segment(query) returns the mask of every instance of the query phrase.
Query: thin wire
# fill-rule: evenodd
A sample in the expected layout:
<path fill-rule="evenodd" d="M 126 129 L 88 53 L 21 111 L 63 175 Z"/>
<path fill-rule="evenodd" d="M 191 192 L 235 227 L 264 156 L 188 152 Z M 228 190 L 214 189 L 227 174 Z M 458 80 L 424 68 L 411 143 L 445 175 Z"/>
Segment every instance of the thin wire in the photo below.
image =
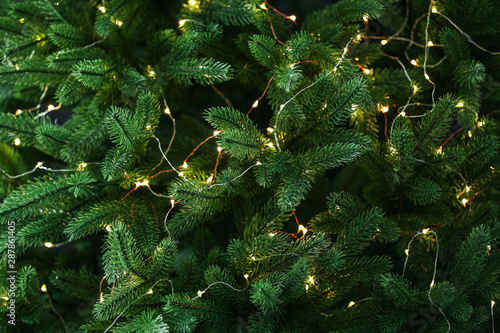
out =
<path fill-rule="evenodd" d="M 430 78 L 428 74 L 427 73 L 427 67 L 426 69 L 429 52 L 429 47 L 428 43 L 429 39 L 428 33 L 430 22 L 430 18 L 432 11 L 433 0 L 430 0 L 427 16 L 427 20 L 425 30 L 425 39 L 424 60 L 423 68 L 424 72 L 424 75 L 428 82 L 432 84 L 433 86 L 432 95 L 432 99 L 433 109 L 435 105 L 435 94 L 436 86 L 434 82 L 430 80 Z"/>
<path fill-rule="evenodd" d="M 234 290 L 238 292 L 241 292 L 247 289 L 249 285 L 249 283 L 247 279 L 247 283 L 245 288 L 241 289 L 234 288 L 234 287 L 227 283 L 222 281 L 218 281 L 211 283 L 208 287 L 201 291 L 201 290 L 198 291 L 197 296 L 191 299 L 191 301 L 192 301 L 198 298 L 202 297 L 203 294 L 210 288 L 214 285 L 218 284 L 222 284 L 229 287 Z"/>

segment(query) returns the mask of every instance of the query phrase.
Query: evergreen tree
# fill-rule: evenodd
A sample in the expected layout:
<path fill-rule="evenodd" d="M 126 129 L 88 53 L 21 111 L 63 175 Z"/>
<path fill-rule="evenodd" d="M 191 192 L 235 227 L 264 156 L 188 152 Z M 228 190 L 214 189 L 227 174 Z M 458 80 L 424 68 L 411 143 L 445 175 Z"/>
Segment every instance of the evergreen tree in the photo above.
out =
<path fill-rule="evenodd" d="M 0 169 L 1 332 L 492 332 L 500 314 L 493 304 L 500 299 L 499 142 L 500 51 L 498 41 L 500 7 L 498 1 L 416 0 L 341 0 L 331 4 L 312 2 L 297 4 L 298 13 L 264 0 L 200 0 L 178 1 L 126 0 L 5 0 L 0 3 Z"/>

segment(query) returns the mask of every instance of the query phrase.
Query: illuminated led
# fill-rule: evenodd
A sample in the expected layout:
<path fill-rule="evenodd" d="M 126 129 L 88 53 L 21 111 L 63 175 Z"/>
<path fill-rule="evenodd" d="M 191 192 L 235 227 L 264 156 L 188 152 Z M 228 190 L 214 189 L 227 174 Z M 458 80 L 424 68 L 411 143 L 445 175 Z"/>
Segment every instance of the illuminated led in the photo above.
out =
<path fill-rule="evenodd" d="M 387 106 L 383 106 L 382 108 L 382 112 L 386 113 L 387 112 L 389 111 L 389 107 Z"/>
<path fill-rule="evenodd" d="M 463 102 L 458 102 L 456 106 L 462 108 L 460 107 L 464 107 L 464 106 Z"/>
<path fill-rule="evenodd" d="M 282 111 L 285 106 L 283 103 L 281 106 L 280 104 L 280 111 Z"/>
<path fill-rule="evenodd" d="M 106 228 L 106 229 L 109 233 L 112 229 L 111 230 L 111 225 L 107 225 Z"/>
<path fill-rule="evenodd" d="M 438 154 L 442 154 L 442 147 L 439 147 L 439 149 L 437 151 Z"/>
<path fill-rule="evenodd" d="M 484 125 L 484 122 L 480 121 L 478 124 L 479 128 L 480 127 Z"/>
<path fill-rule="evenodd" d="M 258 161 L 256 163 L 257 166 L 262 165 L 262 163 Z"/>
<path fill-rule="evenodd" d="M 461 200 L 462 203 L 464 207 L 465 207 L 468 201 L 469 200 L 465 198 Z"/>
<path fill-rule="evenodd" d="M 151 76 L 155 76 L 155 72 L 152 70 L 150 71 L 149 72 L 150 77 Z"/>
<path fill-rule="evenodd" d="M 413 88 L 413 89 L 415 93 L 418 89 L 418 86 L 414 85 Z"/>
<path fill-rule="evenodd" d="M 260 8 L 264 10 L 267 10 L 267 6 L 266 8 L 265 3 L 264 3 L 260 5 Z"/>
<path fill-rule="evenodd" d="M 23 111 L 20 109 L 16 110 L 16 113 L 14 114 L 18 115 L 22 114 Z"/>
<path fill-rule="evenodd" d="M 182 168 L 188 168 L 188 165 L 185 161 L 182 166 Z"/>
<path fill-rule="evenodd" d="M 41 167 L 43 164 L 43 162 L 38 162 L 36 165 L 37 168 Z"/>
<path fill-rule="evenodd" d="M 437 8 L 434 6 L 432 6 L 432 11 L 431 9 L 432 13 L 438 13 Z"/>
<path fill-rule="evenodd" d="M 24 17 L 23 19 L 22 17 L 19 21 L 20 23 L 24 23 L 25 21 Z"/>
<path fill-rule="evenodd" d="M 179 27 L 181 27 L 185 24 L 186 20 L 184 19 L 183 19 L 179 21 Z"/>
<path fill-rule="evenodd" d="M 307 284 L 305 284 L 305 290 L 308 291 L 309 287 L 309 285 Z"/>
<path fill-rule="evenodd" d="M 403 111 L 399 114 L 402 116 L 406 116 L 406 115 L 405 111 Z"/>
<path fill-rule="evenodd" d="M 496 304 L 494 300 L 491 300 L 491 308 L 493 308 L 495 304 Z"/>
<path fill-rule="evenodd" d="M 175 204 L 175 200 L 173 199 L 171 199 L 170 202 L 172 206 L 173 208 Z"/>
<path fill-rule="evenodd" d="M 346 46 L 343 50 L 344 54 L 348 52 L 348 48 Z"/>
<path fill-rule="evenodd" d="M 470 191 L 470 187 L 468 186 L 466 186 L 466 192 L 469 192 Z"/>
<path fill-rule="evenodd" d="M 290 17 L 289 15 L 289 19 L 292 21 L 296 21 L 296 16 L 295 15 L 291 15 Z"/>
<path fill-rule="evenodd" d="M 216 136 L 222 132 L 220 131 L 215 131 L 214 130 L 213 135 Z"/>
<path fill-rule="evenodd" d="M 470 131 L 468 131 L 468 136 L 471 137 L 472 137 L 472 132 Z"/>
<path fill-rule="evenodd" d="M 491 249 L 491 245 L 487 245 L 487 250 L 490 251 Z"/>
<path fill-rule="evenodd" d="M 181 173 L 180 171 L 179 176 L 184 177 L 184 173 L 182 171 Z"/>
<path fill-rule="evenodd" d="M 425 72 L 424 76 L 426 80 L 430 80 L 430 78 L 428 74 L 426 73 Z"/>
<path fill-rule="evenodd" d="M 414 58 L 412 61 L 411 59 L 411 64 L 415 66 L 417 65 L 417 62 Z"/>
<path fill-rule="evenodd" d="M 430 230 L 429 228 L 425 228 L 427 229 L 423 229 L 422 232 L 424 235 L 428 233 Z"/>
<path fill-rule="evenodd" d="M 304 237 L 305 235 L 308 231 L 308 229 L 307 228 L 303 228 L 303 230 L 302 230 Z"/>
<path fill-rule="evenodd" d="M 248 280 L 249 274 L 245 274 L 244 277 L 244 278 Z"/>
<path fill-rule="evenodd" d="M 381 43 L 382 45 L 386 45 L 388 42 L 388 40 L 382 40 Z"/>
<path fill-rule="evenodd" d="M 54 247 L 54 244 L 50 242 L 45 242 L 44 245 L 45 246 L 48 248 L 50 248 Z"/>
<path fill-rule="evenodd" d="M 217 151 L 220 152 L 222 151 L 222 147 L 218 146 L 220 147 L 217 147 Z"/>
<path fill-rule="evenodd" d="M 428 41 L 427 45 L 431 47 L 434 45 L 432 41 Z"/>
<path fill-rule="evenodd" d="M 140 181 L 136 183 L 136 187 L 145 186 L 149 186 L 149 181 L 147 180 L 145 180 L 141 182 L 142 181 Z"/>
<path fill-rule="evenodd" d="M 98 5 L 98 9 L 103 13 L 107 12 L 106 11 L 106 8 L 104 6 L 100 5 L 99 7 Z"/>
<path fill-rule="evenodd" d="M 10 299 L 7 297 L 1 297 L 6 301 L 8 301 Z"/>
<path fill-rule="evenodd" d="M 371 72 L 371 70 L 366 68 L 366 69 L 363 70 L 363 72 L 367 75 L 369 75 Z"/>
<path fill-rule="evenodd" d="M 204 291 L 198 290 L 197 295 L 198 297 L 202 297 L 202 295 L 206 292 Z"/>
<path fill-rule="evenodd" d="M 275 233 L 271 233 L 273 232 L 269 233 L 270 238 L 271 237 L 274 237 L 275 235 Z"/>
<path fill-rule="evenodd" d="M 409 249 L 405 249 L 405 252 L 406 256 L 409 256 Z"/>
<path fill-rule="evenodd" d="M 212 175 L 207 179 L 207 183 L 211 183 L 213 180 L 213 176 Z"/>
<path fill-rule="evenodd" d="M 273 133 L 274 131 L 274 129 L 270 127 L 268 127 L 267 130 L 269 133 Z"/>
<path fill-rule="evenodd" d="M 47 292 L 47 288 L 45 284 L 44 283 L 41 287 L 41 291 L 43 292 Z"/>
<path fill-rule="evenodd" d="M 123 22 L 119 20 L 117 20 L 116 23 L 118 27 L 121 27 L 123 24 Z"/>
<path fill-rule="evenodd" d="M 369 18 L 369 16 L 367 12 L 363 17 L 364 22 L 368 22 Z"/>
<path fill-rule="evenodd" d="M 189 0 L 189 4 L 193 6 L 196 5 L 196 1 L 194 0 Z"/>
<path fill-rule="evenodd" d="M 266 144 L 266 145 L 271 148 L 274 148 L 274 144 L 271 142 L 269 143 Z"/>
<path fill-rule="evenodd" d="M 151 289 L 149 289 L 147 293 L 148 294 L 153 294 L 153 290 Z"/>
<path fill-rule="evenodd" d="M 170 110 L 168 106 L 167 106 L 164 111 L 165 114 L 169 115 L 170 114 Z"/>
<path fill-rule="evenodd" d="M 146 128 L 147 129 L 151 129 L 151 125 L 147 125 Z"/>
<path fill-rule="evenodd" d="M 308 280 L 311 284 L 312 282 L 313 284 L 314 280 L 313 276 L 309 276 Z"/>
<path fill-rule="evenodd" d="M 252 256 L 251 259 L 255 261 L 256 260 L 255 256 Z"/>
<path fill-rule="evenodd" d="M 252 107 L 255 108 L 258 106 L 259 102 L 257 99 L 253 104 Z"/>
<path fill-rule="evenodd" d="M 83 162 L 81 164 L 80 162 L 80 167 L 83 168 L 87 167 L 87 163 Z"/>
<path fill-rule="evenodd" d="M 104 302 L 103 293 L 102 291 L 100 294 L 100 300 L 99 298 L 100 302 Z"/>
<path fill-rule="evenodd" d="M 55 109 L 54 105 L 50 104 L 49 106 L 48 104 L 47 110 L 49 111 L 53 111 Z"/>
<path fill-rule="evenodd" d="M 348 306 L 348 307 L 352 307 L 354 304 L 355 306 L 355 302 L 351 301 Z"/>
<path fill-rule="evenodd" d="M 357 40 L 360 41 L 361 41 L 362 37 L 362 35 L 358 34 L 356 37 Z"/>
<path fill-rule="evenodd" d="M 435 283 L 433 279 L 430 285 L 431 289 L 433 287 Z"/>

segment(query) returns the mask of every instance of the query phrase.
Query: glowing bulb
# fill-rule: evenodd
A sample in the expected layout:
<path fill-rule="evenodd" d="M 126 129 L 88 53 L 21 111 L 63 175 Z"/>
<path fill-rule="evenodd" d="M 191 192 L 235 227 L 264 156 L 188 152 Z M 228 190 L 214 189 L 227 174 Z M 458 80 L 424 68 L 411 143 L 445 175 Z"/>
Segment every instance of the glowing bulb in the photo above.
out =
<path fill-rule="evenodd" d="M 41 167 L 43 164 L 43 162 L 38 162 L 36 165 L 37 168 Z"/>
<path fill-rule="evenodd" d="M 20 109 L 18 109 L 15 114 L 18 115 L 22 114 L 23 111 Z"/>
<path fill-rule="evenodd" d="M 117 20 L 116 23 L 118 27 L 121 27 L 123 24 L 123 22 L 119 20 Z"/>
<path fill-rule="evenodd" d="M 310 282 L 308 283 L 313 283 L 314 281 L 314 280 L 313 276 L 309 276 L 308 281 Z"/>
<path fill-rule="evenodd" d="M 466 192 L 469 192 L 470 191 L 470 187 L 468 186 L 466 186 Z"/>
<path fill-rule="evenodd" d="M 442 154 L 442 147 L 439 147 L 439 149 L 437 151 L 438 154 Z"/>
<path fill-rule="evenodd" d="M 50 104 L 50 106 L 49 104 L 47 108 L 48 110 L 49 111 L 53 111 L 55 109 L 54 105 Z"/>
<path fill-rule="evenodd" d="M 432 6 L 432 11 L 431 9 L 432 13 L 436 13 L 434 14 L 438 13 L 437 8 L 434 6 Z"/>
<path fill-rule="evenodd" d="M 185 24 L 186 20 L 187 19 L 183 19 L 179 21 L 179 27 L 181 27 Z"/>
<path fill-rule="evenodd" d="M 491 308 L 493 308 L 495 304 L 496 304 L 494 300 L 491 300 Z"/>
<path fill-rule="evenodd" d="M 8 301 L 10 299 L 7 297 L 1 297 L 6 301 Z"/>
<path fill-rule="evenodd" d="M 302 230 L 304 237 L 305 235 L 308 231 L 308 229 L 307 228 L 303 228 L 303 230 Z"/>
<path fill-rule="evenodd" d="M 182 168 L 188 168 L 188 165 L 185 161 L 182 166 Z"/>
<path fill-rule="evenodd" d="M 151 125 L 147 125 L 146 128 L 147 129 L 151 129 Z"/>
<path fill-rule="evenodd" d="M 260 5 L 260 8 L 264 10 L 267 10 L 267 6 L 266 8 L 265 3 L 264 3 Z"/>
<path fill-rule="evenodd" d="M 198 290 L 197 295 L 198 297 L 202 297 L 202 295 L 206 292 L 204 291 Z"/>
<path fill-rule="evenodd" d="M 136 187 L 144 186 L 148 186 L 149 185 L 149 181 L 147 180 L 145 180 L 141 182 L 142 181 L 140 181 L 136 183 Z"/>
<path fill-rule="evenodd" d="M 298 232 L 302 231 L 304 228 L 304 226 L 303 225 L 299 225 L 298 228 Z"/>
<path fill-rule="evenodd" d="M 406 256 L 409 256 L 409 249 L 405 249 L 405 252 Z"/>
<path fill-rule="evenodd" d="M 423 229 L 422 232 L 424 235 L 428 233 L 430 230 L 429 228 L 425 228 L 427 229 Z"/>
<path fill-rule="evenodd" d="M 428 41 L 427 45 L 431 47 L 434 45 L 432 41 Z"/>
<path fill-rule="evenodd" d="M 170 201 L 172 207 L 174 207 L 175 203 L 175 201 L 176 200 L 172 199 Z"/>
<path fill-rule="evenodd" d="M 212 175 L 207 179 L 207 183 L 211 183 L 213 179 L 213 176 Z"/>
<path fill-rule="evenodd" d="M 181 173 L 180 171 L 179 176 L 184 177 L 184 173 L 182 171 Z"/>
<path fill-rule="evenodd" d="M 274 144 L 271 142 L 269 143 L 266 144 L 266 145 L 271 148 L 274 148 Z"/>
<path fill-rule="evenodd" d="M 472 137 L 472 132 L 470 131 L 468 131 L 468 136 L 471 137 Z"/>
<path fill-rule="evenodd" d="M 41 287 L 41 291 L 43 292 L 47 292 L 47 288 L 45 284 L 44 283 Z"/>
<path fill-rule="evenodd" d="M 99 298 L 100 302 L 104 302 L 103 293 L 102 291 L 100 294 L 100 300 Z"/>
<path fill-rule="evenodd" d="M 386 113 L 387 112 L 389 111 L 389 107 L 387 106 L 383 106 L 382 108 L 382 112 Z"/>
<path fill-rule="evenodd" d="M 151 289 L 149 289 L 147 293 L 148 294 L 153 294 L 153 290 Z"/>
<path fill-rule="evenodd" d="M 425 72 L 424 76 L 426 80 L 430 80 L 430 78 L 428 74 L 426 73 Z"/>
<path fill-rule="evenodd" d="M 480 121 L 478 124 L 479 128 L 480 127 L 484 125 L 484 122 Z"/>
<path fill-rule="evenodd" d="M 275 233 L 271 233 L 273 232 L 269 233 L 270 238 L 271 237 L 274 237 L 275 235 Z"/>
<path fill-rule="evenodd" d="M 460 107 L 464 107 L 464 106 L 463 102 L 458 102 L 456 106 L 462 108 Z"/>
<path fill-rule="evenodd" d="M 19 21 L 20 23 L 24 23 L 25 21 L 24 17 L 23 19 L 22 17 Z"/>
<path fill-rule="evenodd" d="M 215 131 L 214 130 L 213 135 L 216 136 L 222 132 L 220 131 Z"/>
<path fill-rule="evenodd" d="M 245 274 L 244 277 L 244 278 L 248 280 L 249 274 Z"/>
<path fill-rule="evenodd" d="M 388 40 L 382 40 L 381 43 L 382 45 L 386 45 L 388 42 Z"/>
<path fill-rule="evenodd" d="M 367 75 L 369 75 L 371 72 L 371 70 L 367 68 L 362 71 Z"/>
<path fill-rule="evenodd" d="M 256 260 L 255 256 L 252 256 L 251 259 L 255 261 Z"/>
<path fill-rule="evenodd" d="M 106 228 L 106 229 L 109 233 L 112 229 L 111 230 L 111 225 L 107 225 Z"/>
<path fill-rule="evenodd" d="M 305 284 L 305 290 L 308 291 L 309 287 L 309 285 L 307 284 Z"/>
<path fill-rule="evenodd" d="M 86 162 L 82 162 L 81 164 L 80 162 L 80 167 L 83 168 L 87 167 L 87 163 Z"/>
<path fill-rule="evenodd" d="M 262 163 L 258 161 L 256 163 L 257 166 L 262 165 Z"/>
<path fill-rule="evenodd" d="M 189 0 L 189 4 L 193 6 L 196 5 L 196 1 L 194 0 Z"/>
<path fill-rule="evenodd" d="M 169 115 L 170 114 L 170 110 L 168 106 L 167 106 L 165 110 L 164 111 L 165 114 Z"/>
<path fill-rule="evenodd" d="M 220 147 L 217 147 L 217 151 L 220 152 L 222 151 L 222 147 L 218 146 Z"/>
<path fill-rule="evenodd" d="M 274 129 L 270 127 L 268 127 L 267 130 L 269 133 L 273 133 L 274 131 Z"/>
<path fill-rule="evenodd" d="M 403 110 L 400 114 L 402 116 L 406 116 L 406 114 Z"/>
<path fill-rule="evenodd" d="M 415 93 L 418 89 L 418 86 L 414 85 L 413 88 L 413 89 Z"/>
<path fill-rule="evenodd" d="M 259 102 L 258 100 L 257 100 L 253 103 L 252 108 L 256 108 L 258 106 Z"/>
<path fill-rule="evenodd" d="M 417 65 L 417 62 L 414 58 L 412 61 L 411 59 L 411 64 L 415 66 Z"/>
<path fill-rule="evenodd" d="M 289 16 L 289 18 L 290 20 L 295 22 L 296 20 L 296 16 L 294 15 L 293 15 Z"/>
<path fill-rule="evenodd" d="M 106 8 L 104 6 L 100 5 L 99 7 L 98 5 L 98 9 L 103 13 L 107 12 L 106 11 Z"/>
<path fill-rule="evenodd" d="M 433 279 L 430 285 L 431 289 L 433 287 L 435 283 Z"/>
<path fill-rule="evenodd" d="M 487 245 L 487 250 L 490 251 L 491 249 L 491 245 Z"/>
<path fill-rule="evenodd" d="M 45 242 L 44 245 L 45 246 L 48 248 L 50 248 L 54 247 L 54 244 L 50 242 Z"/>
<path fill-rule="evenodd" d="M 280 111 L 282 111 L 285 106 L 283 103 L 281 106 L 280 104 Z"/>
<path fill-rule="evenodd" d="M 469 200 L 465 198 L 461 200 L 464 207 L 465 207 L 468 201 Z"/>
<path fill-rule="evenodd" d="M 150 77 L 151 76 L 155 76 L 155 72 L 152 70 L 150 71 L 149 72 Z"/>
<path fill-rule="evenodd" d="M 351 301 L 348 306 L 349 307 L 351 307 L 355 305 L 355 302 Z"/>
<path fill-rule="evenodd" d="M 369 16 L 367 12 L 363 17 L 364 22 L 368 22 L 369 18 Z"/>

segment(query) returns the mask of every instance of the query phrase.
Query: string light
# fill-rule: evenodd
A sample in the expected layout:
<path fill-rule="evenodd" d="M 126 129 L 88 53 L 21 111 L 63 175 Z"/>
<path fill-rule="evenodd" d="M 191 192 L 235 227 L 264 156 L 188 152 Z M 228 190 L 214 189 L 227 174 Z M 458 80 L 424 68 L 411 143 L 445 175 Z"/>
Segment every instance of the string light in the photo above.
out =
<path fill-rule="evenodd" d="M 117 20 L 116 23 L 117 26 L 120 27 L 123 25 L 123 22 L 119 20 Z"/>
<path fill-rule="evenodd" d="M 418 87 L 417 85 L 413 85 L 413 89 L 415 93 L 416 91 L 417 93 Z"/>
<path fill-rule="evenodd" d="M 466 192 L 469 192 L 470 191 L 470 187 L 468 186 L 466 186 Z"/>
<path fill-rule="evenodd" d="M 172 199 L 170 201 L 172 207 L 174 207 L 175 203 L 175 201 L 176 200 Z"/>
<path fill-rule="evenodd" d="M 179 176 L 184 177 L 184 173 L 182 171 L 181 173 L 180 171 Z"/>
<path fill-rule="evenodd" d="M 264 3 L 260 5 L 260 8 L 264 10 L 267 10 L 267 6 L 266 8 L 265 3 Z"/>
<path fill-rule="evenodd" d="M 366 24 L 369 20 L 369 16 L 367 12 L 363 17 L 363 20 Z"/>
<path fill-rule="evenodd" d="M 50 242 L 45 242 L 44 245 L 45 247 L 50 248 L 54 247 L 54 244 Z"/>
<path fill-rule="evenodd" d="M 14 140 L 14 144 L 15 146 L 19 146 L 21 144 L 21 140 L 19 138 L 15 138 Z"/>
<path fill-rule="evenodd" d="M 385 39 L 381 41 L 381 45 L 386 45 L 388 42 L 389 41 Z"/>
<path fill-rule="evenodd" d="M 351 301 L 348 306 L 349 307 L 351 307 L 355 305 L 355 302 Z"/>
<path fill-rule="evenodd" d="M 207 180 L 207 182 L 208 184 L 212 182 L 213 180 L 213 176 L 211 175 Z"/>
<path fill-rule="evenodd" d="M 100 294 L 100 299 L 99 297 L 100 302 L 104 302 L 103 293 L 102 291 Z"/>
<path fill-rule="evenodd" d="M 100 5 L 99 4 L 98 9 L 103 13 L 107 12 L 106 11 L 106 8 L 104 6 Z"/>
<path fill-rule="evenodd" d="M 171 113 L 169 107 L 167 106 L 164 111 L 165 114 L 170 115 Z"/>
<path fill-rule="evenodd" d="M 249 274 L 245 274 L 244 277 L 247 281 L 249 277 Z"/>
<path fill-rule="evenodd" d="M 222 131 L 217 131 L 217 130 L 213 132 L 213 135 L 216 136 L 220 134 L 221 132 Z"/>
<path fill-rule="evenodd" d="M 295 22 L 297 18 L 296 17 L 295 15 L 291 15 L 290 17 L 289 15 L 289 19 L 294 22 Z"/>
<path fill-rule="evenodd" d="M 275 130 L 271 127 L 268 127 L 267 130 L 269 133 L 273 133 L 274 131 Z"/>
<path fill-rule="evenodd" d="M 410 61 L 412 65 L 416 66 L 417 65 L 417 61 L 414 59 L 413 59 Z"/>
<path fill-rule="evenodd" d="M 271 142 L 270 142 L 265 145 L 273 149 L 275 148 L 273 143 Z"/>
<path fill-rule="evenodd" d="M 466 203 L 467 204 L 469 200 L 465 198 L 461 200 L 462 203 L 464 207 L 466 207 Z"/>
<path fill-rule="evenodd" d="M 422 234 L 424 234 L 424 235 L 428 233 L 430 230 L 430 228 L 427 228 L 422 230 Z"/>
<path fill-rule="evenodd" d="M 382 112 L 386 113 L 387 112 L 389 111 L 389 107 L 387 106 L 383 106 L 382 108 Z"/>
<path fill-rule="evenodd" d="M 405 252 L 406 256 L 409 256 L 409 249 L 405 249 Z"/>
<path fill-rule="evenodd" d="M 112 230 L 111 225 L 107 225 L 106 228 L 107 231 L 110 232 Z"/>
<path fill-rule="evenodd" d="M 15 114 L 18 115 L 22 114 L 23 111 L 20 109 L 18 109 Z"/>
<path fill-rule="evenodd" d="M 403 111 L 399 114 L 404 117 L 405 115 L 406 117 L 406 115 L 405 111 Z"/>
<path fill-rule="evenodd" d="M 181 27 L 186 23 L 186 19 L 183 19 L 178 22 L 179 23 L 179 27 Z"/>
<path fill-rule="evenodd" d="M 459 101 L 461 102 L 458 102 L 456 106 L 460 108 L 464 107 L 464 106 L 463 102 Z"/>
<path fill-rule="evenodd" d="M 151 289 L 150 288 L 147 292 L 147 294 L 153 294 L 153 290 Z"/>
<path fill-rule="evenodd" d="M 87 163 L 85 162 L 83 162 L 79 164 L 80 169 L 81 168 L 83 168 L 87 167 Z"/>
<path fill-rule="evenodd" d="M 49 106 L 48 104 L 47 110 L 49 111 L 53 111 L 55 108 L 55 106 L 51 104 Z"/>
<path fill-rule="evenodd" d="M 188 165 L 185 161 L 182 166 L 182 168 L 185 168 L 183 169 L 188 168 Z"/>
<path fill-rule="evenodd" d="M 43 292 L 47 292 L 47 288 L 45 284 L 44 283 L 41 287 L 41 291 Z"/>
<path fill-rule="evenodd" d="M 436 7 L 434 6 L 432 6 L 432 8 L 431 12 L 437 14 L 438 12 Z"/>
<path fill-rule="evenodd" d="M 314 283 L 314 277 L 313 276 L 309 276 L 308 280 L 310 284 L 311 282 L 311 284 Z"/>
<path fill-rule="evenodd" d="M 5 296 L 6 297 L 2 297 L 6 302 L 7 300 L 8 302 L 9 298 Z"/>
<path fill-rule="evenodd" d="M 252 107 L 255 108 L 258 106 L 259 102 L 257 99 L 253 104 Z"/>
<path fill-rule="evenodd" d="M 366 68 L 362 71 L 367 75 L 369 75 L 371 72 L 371 70 L 367 68 Z"/>
<path fill-rule="evenodd" d="M 258 161 L 256 163 L 257 166 L 262 165 L 262 163 Z"/>
<path fill-rule="evenodd" d="M 156 76 L 155 75 L 155 73 L 152 69 L 150 72 L 149 70 L 149 75 L 152 77 Z"/>
<path fill-rule="evenodd" d="M 494 300 L 491 300 L 491 308 L 493 308 L 496 303 Z"/>
<path fill-rule="evenodd" d="M 272 233 L 269 233 L 270 238 L 271 237 L 274 237 L 276 234 L 271 232 Z"/>
<path fill-rule="evenodd" d="M 309 287 L 309 285 L 307 284 L 305 284 L 305 290 L 308 291 Z"/>
<path fill-rule="evenodd" d="M 136 187 L 145 186 L 149 186 L 149 181 L 147 180 L 143 180 L 145 181 L 139 181 L 136 183 Z"/>
<path fill-rule="evenodd" d="M 427 79 L 425 80 L 430 80 L 430 78 L 428 74 L 426 73 L 425 72 L 424 77 Z"/>
<path fill-rule="evenodd" d="M 428 41 L 427 45 L 431 47 L 434 45 L 432 41 Z"/>
<path fill-rule="evenodd" d="M 218 146 L 217 149 L 218 152 L 221 152 L 222 151 L 222 147 Z"/>
<path fill-rule="evenodd" d="M 194 0 L 189 0 L 189 4 L 193 6 L 196 5 L 196 1 Z"/>
<path fill-rule="evenodd" d="M 23 18 L 22 17 L 19 21 L 21 24 L 25 22 L 25 19 Z"/>

